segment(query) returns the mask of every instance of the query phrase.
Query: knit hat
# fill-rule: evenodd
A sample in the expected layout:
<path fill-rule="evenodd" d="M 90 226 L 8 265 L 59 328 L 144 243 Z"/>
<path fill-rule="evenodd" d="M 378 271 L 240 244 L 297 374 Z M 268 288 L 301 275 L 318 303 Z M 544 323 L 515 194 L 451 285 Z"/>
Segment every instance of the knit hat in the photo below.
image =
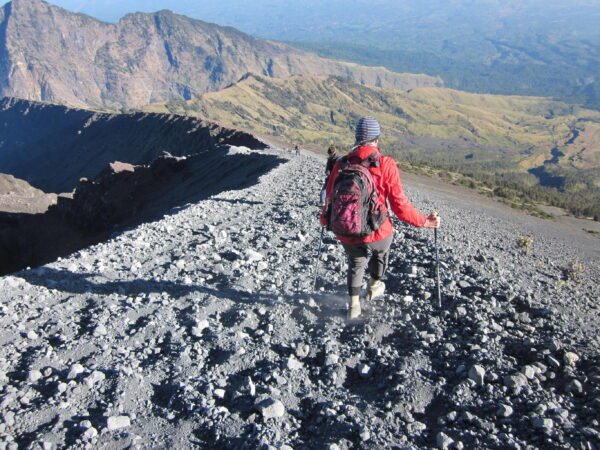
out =
<path fill-rule="evenodd" d="M 380 126 L 377 120 L 373 117 L 364 117 L 359 120 L 356 126 L 355 136 L 357 145 L 365 144 L 374 141 L 380 137 Z"/>

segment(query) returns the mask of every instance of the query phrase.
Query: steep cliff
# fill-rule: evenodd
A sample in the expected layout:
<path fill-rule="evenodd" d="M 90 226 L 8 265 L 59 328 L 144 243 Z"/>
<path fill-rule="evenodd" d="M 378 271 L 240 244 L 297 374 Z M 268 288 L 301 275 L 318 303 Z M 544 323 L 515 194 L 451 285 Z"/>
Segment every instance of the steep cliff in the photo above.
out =
<path fill-rule="evenodd" d="M 109 114 L 13 99 L 2 99 L 0 104 L 0 173 L 11 174 L 46 192 L 70 192 L 82 177 L 93 178 L 111 162 L 117 160 L 135 164 L 149 164 L 165 152 L 178 156 L 197 154 L 211 151 L 223 145 L 242 145 L 256 148 L 265 147 L 253 136 L 194 118 L 165 114 Z"/>

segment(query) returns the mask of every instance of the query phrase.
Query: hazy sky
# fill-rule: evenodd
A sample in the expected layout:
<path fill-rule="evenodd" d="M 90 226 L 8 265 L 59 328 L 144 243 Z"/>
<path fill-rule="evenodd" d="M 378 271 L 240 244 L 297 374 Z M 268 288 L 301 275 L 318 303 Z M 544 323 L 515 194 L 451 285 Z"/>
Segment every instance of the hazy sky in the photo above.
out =
<path fill-rule="evenodd" d="M 190 0 L 50 0 L 49 3 L 59 6 L 71 11 L 85 13 L 106 21 L 115 21 L 127 13 L 139 11 L 148 12 L 152 12 L 164 9 L 169 9 L 183 14 L 190 15 L 201 18 L 199 14 L 202 8 L 198 8 L 198 1 Z M 0 1 L 0 3 L 6 3 L 6 1 Z"/>
<path fill-rule="evenodd" d="M 493 27 L 502 27 L 516 17 L 527 17 L 526 25 L 542 32 L 558 28 L 574 34 L 585 30 L 587 39 L 592 34 L 599 38 L 600 0 L 278 0 L 49 0 L 49 2 L 71 11 L 84 13 L 108 22 L 115 22 L 127 13 L 139 11 L 150 12 L 168 9 L 180 14 L 214 23 L 233 26 L 249 33 L 264 37 L 292 40 L 309 40 L 314 37 L 323 42 L 327 30 L 353 30 L 353 26 L 361 24 L 361 33 L 365 31 L 365 24 L 401 32 L 397 27 L 399 18 L 403 20 L 402 28 L 418 21 L 419 26 L 448 29 L 448 23 L 460 25 L 468 24 L 479 33 L 487 33 L 490 20 L 495 21 Z M 313 32 L 318 29 L 322 32 L 320 36 Z M 7 2 L 0 0 L 0 5 Z"/>

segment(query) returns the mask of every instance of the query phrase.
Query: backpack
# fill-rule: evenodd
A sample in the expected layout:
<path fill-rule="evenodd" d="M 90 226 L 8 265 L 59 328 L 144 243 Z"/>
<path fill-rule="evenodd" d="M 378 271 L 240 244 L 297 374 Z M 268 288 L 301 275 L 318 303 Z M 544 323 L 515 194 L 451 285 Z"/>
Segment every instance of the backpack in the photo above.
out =
<path fill-rule="evenodd" d="M 339 160 L 339 171 L 335 180 L 328 210 L 328 227 L 334 234 L 349 237 L 364 237 L 379 229 L 384 222 L 387 216 L 386 208 L 380 202 L 375 182 L 368 167 L 378 167 L 380 154 L 376 152 L 363 161 L 355 157 L 344 157 Z"/>

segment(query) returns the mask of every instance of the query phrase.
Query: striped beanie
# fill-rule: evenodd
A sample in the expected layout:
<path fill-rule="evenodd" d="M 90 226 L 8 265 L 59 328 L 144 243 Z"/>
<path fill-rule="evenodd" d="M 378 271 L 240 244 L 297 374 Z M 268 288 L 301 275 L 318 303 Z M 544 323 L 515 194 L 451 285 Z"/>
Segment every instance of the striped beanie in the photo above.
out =
<path fill-rule="evenodd" d="M 359 145 L 365 144 L 375 140 L 380 137 L 380 126 L 377 120 L 373 117 L 364 117 L 359 120 L 356 126 L 355 134 L 356 140 L 356 144 Z"/>

